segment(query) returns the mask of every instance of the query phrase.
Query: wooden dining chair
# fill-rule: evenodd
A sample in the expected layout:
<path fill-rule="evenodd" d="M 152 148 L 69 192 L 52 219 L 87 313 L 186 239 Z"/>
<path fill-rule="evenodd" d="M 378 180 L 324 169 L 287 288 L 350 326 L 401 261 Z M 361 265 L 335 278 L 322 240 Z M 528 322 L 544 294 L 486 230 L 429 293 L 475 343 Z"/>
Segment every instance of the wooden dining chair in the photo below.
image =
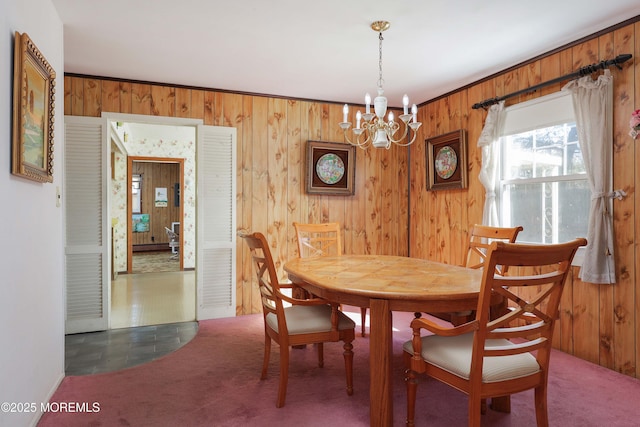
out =
<path fill-rule="evenodd" d="M 509 227 L 498 227 L 475 224 L 471 229 L 469 235 L 469 239 L 467 252 L 466 267 L 471 268 L 478 269 L 483 267 L 485 262 L 487 251 L 492 242 L 497 241 L 502 241 L 510 243 L 515 243 L 518 235 L 523 229 L 523 226 Z M 496 266 L 496 274 L 503 275 L 507 272 L 508 266 Z"/>
<path fill-rule="evenodd" d="M 482 400 L 492 397 L 506 396 L 529 389 L 534 389 L 537 426 L 548 426 L 547 403 L 547 386 L 554 325 L 565 281 L 571 269 L 571 263 L 577 249 L 587 243 L 582 237 L 566 243 L 541 245 L 495 242 L 488 247 L 477 309 L 474 320 L 456 327 L 444 327 L 426 318 L 417 318 L 412 321 L 413 339 L 403 344 L 406 371 L 407 397 L 407 426 L 414 426 L 417 375 L 423 373 L 468 394 L 468 426 L 480 426 Z M 497 319 L 491 320 L 489 313 L 492 294 L 498 294 L 510 301 L 513 308 Z M 520 269 L 525 275 L 495 275 L 497 266 L 530 267 Z M 525 286 L 537 294 L 528 299 L 518 295 L 512 291 Z M 423 328 L 434 335 L 420 336 Z"/>
<path fill-rule="evenodd" d="M 479 269 L 484 266 L 488 249 L 493 241 L 501 241 L 511 243 L 515 243 L 519 233 L 523 230 L 523 226 L 509 227 L 499 227 L 482 225 L 476 224 L 470 229 L 467 250 L 466 262 L 465 266 L 469 268 Z M 428 313 L 456 325 L 472 320 L 474 313 L 470 311 L 468 312 L 446 313 Z M 509 266 L 496 266 L 496 274 L 503 275 L 507 272 Z M 500 310 L 500 308 L 495 309 Z"/>
<path fill-rule="evenodd" d="M 285 403 L 288 379 L 289 347 L 311 344 L 316 344 L 318 352 L 318 362 L 320 368 L 324 365 L 323 343 L 343 341 L 348 396 L 353 394 L 353 347 L 352 343 L 355 338 L 355 323 L 338 309 L 338 305 L 319 298 L 301 299 L 290 297 L 282 293 L 282 289 L 291 286 L 279 283 L 277 273 L 267 241 L 261 232 L 251 234 L 239 234 L 246 242 L 250 250 L 259 286 L 263 310 L 265 337 L 264 355 L 261 379 L 266 379 L 270 356 L 272 339 L 280 346 L 280 379 L 276 407 L 282 407 Z M 286 307 L 282 303 L 286 301 L 292 305 Z"/>
<path fill-rule="evenodd" d="M 324 223 L 302 223 L 294 222 L 293 225 L 295 229 L 297 238 L 299 258 L 305 258 L 315 256 L 327 256 L 334 255 L 339 256 L 343 255 L 342 246 L 341 228 L 338 222 Z M 365 327 L 367 310 L 364 306 L 361 310 L 361 335 L 365 337 Z"/>

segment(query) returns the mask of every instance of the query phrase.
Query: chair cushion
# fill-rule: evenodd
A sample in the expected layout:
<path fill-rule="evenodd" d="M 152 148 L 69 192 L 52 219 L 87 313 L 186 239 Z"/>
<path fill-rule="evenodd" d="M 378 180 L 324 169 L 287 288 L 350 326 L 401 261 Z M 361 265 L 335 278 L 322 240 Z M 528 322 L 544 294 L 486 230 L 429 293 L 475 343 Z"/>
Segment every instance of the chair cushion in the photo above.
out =
<path fill-rule="evenodd" d="M 288 329 L 290 335 L 318 332 L 325 332 L 331 330 L 331 305 L 318 305 L 306 306 L 298 305 L 285 308 L 284 310 Z M 339 310 L 338 312 L 339 319 L 338 324 L 338 330 L 346 330 L 355 328 L 355 322 Z M 270 312 L 266 317 L 267 325 L 273 330 L 278 331 L 278 324 L 276 315 Z"/>
<path fill-rule="evenodd" d="M 473 332 L 463 335 L 448 337 L 433 335 L 422 337 L 422 358 L 426 361 L 464 379 L 469 379 L 472 352 Z M 506 380 L 526 376 L 540 371 L 540 367 L 535 358 L 529 353 L 496 357 L 484 357 L 482 382 L 486 383 Z M 486 348 L 497 346 L 514 346 L 511 342 L 505 339 L 492 339 L 486 341 Z M 411 340 L 403 344 L 404 351 L 413 354 L 413 348 Z"/>

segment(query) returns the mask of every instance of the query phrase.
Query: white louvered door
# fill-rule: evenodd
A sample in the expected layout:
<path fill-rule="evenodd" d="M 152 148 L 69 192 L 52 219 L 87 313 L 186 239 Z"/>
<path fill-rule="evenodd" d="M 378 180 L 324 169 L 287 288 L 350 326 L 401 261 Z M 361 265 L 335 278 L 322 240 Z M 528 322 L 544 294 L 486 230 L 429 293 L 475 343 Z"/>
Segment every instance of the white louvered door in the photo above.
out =
<path fill-rule="evenodd" d="M 197 238 L 197 259 L 196 266 L 197 288 L 197 320 L 213 318 L 236 316 L 236 273 L 235 269 L 236 249 L 236 129 L 227 127 L 198 126 L 196 158 L 197 164 L 197 216 L 196 220 Z"/>
<path fill-rule="evenodd" d="M 103 330 L 108 329 L 109 301 L 109 231 L 106 187 L 107 167 L 107 149 L 104 119 L 96 118 L 65 116 L 64 188 L 63 193 L 65 209 L 65 274 L 66 312 L 65 334 Z"/>

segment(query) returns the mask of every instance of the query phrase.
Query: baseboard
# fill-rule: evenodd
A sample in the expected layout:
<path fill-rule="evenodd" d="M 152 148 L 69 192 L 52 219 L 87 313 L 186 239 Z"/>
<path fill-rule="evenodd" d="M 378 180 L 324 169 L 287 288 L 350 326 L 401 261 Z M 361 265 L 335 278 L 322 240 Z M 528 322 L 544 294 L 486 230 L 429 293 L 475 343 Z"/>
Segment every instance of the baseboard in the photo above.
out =
<path fill-rule="evenodd" d="M 45 404 L 50 401 L 56 391 L 64 379 L 66 375 L 65 375 L 64 370 L 58 377 L 53 386 L 50 390 L 47 396 L 45 401 L 38 403 L 38 411 L 34 412 L 34 417 L 30 420 L 29 427 L 36 427 L 38 424 L 41 418 L 44 414 L 41 410 L 41 404 Z"/>
<path fill-rule="evenodd" d="M 133 245 L 132 250 L 132 252 L 137 252 L 158 251 L 170 251 L 171 249 L 168 245 L 168 243 L 160 243 L 158 244 L 145 244 Z"/>

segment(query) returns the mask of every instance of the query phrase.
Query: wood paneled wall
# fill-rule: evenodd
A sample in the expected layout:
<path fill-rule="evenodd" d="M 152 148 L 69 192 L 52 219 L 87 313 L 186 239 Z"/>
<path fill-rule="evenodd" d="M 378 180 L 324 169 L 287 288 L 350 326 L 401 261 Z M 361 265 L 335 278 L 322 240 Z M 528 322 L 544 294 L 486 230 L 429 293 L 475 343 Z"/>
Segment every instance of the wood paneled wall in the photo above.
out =
<path fill-rule="evenodd" d="M 349 197 L 304 194 L 305 144 L 307 140 L 344 141 L 337 123 L 341 120 L 341 105 L 160 85 L 65 75 L 65 114 L 98 117 L 102 111 L 202 119 L 206 125 L 235 126 L 238 132 L 238 168 L 237 223 L 240 230 L 261 231 L 268 237 L 277 266 L 297 254 L 292 221 L 337 221 L 344 225 L 345 252 L 408 255 L 462 265 L 469 226 L 482 221 L 484 190 L 478 179 L 481 157 L 476 145 L 486 114 L 483 110 L 470 109 L 473 103 L 512 92 L 574 71 L 580 67 L 631 52 L 635 58 L 623 65 L 623 71 L 613 70 L 615 95 L 614 186 L 626 190 L 628 198 L 615 202 L 616 259 L 619 281 L 616 285 L 596 285 L 580 282 L 575 271 L 564 294 L 555 346 L 579 357 L 636 377 L 640 360 L 640 289 L 637 278 L 640 265 L 636 244 L 640 233 L 640 201 L 634 190 L 640 179 L 640 152 L 628 134 L 628 123 L 631 112 L 640 107 L 640 47 L 640 24 L 635 23 L 596 37 L 425 104 L 418 109 L 422 125 L 416 143 L 407 150 L 401 149 L 356 151 L 356 195 Z M 425 138 L 462 128 L 467 130 L 469 167 L 469 188 L 462 190 L 426 191 Z M 260 306 L 257 290 L 252 285 L 252 270 L 245 248 L 238 241 L 237 314 L 259 312 Z M 560 90 L 561 83 L 532 94 L 509 100 L 509 104 Z"/>
<path fill-rule="evenodd" d="M 410 255 L 455 264 L 463 264 L 462 256 L 469 228 L 472 224 L 481 222 L 484 199 L 484 189 L 478 178 L 481 162 L 481 153 L 476 146 L 486 115 L 485 110 L 472 110 L 471 105 L 489 98 L 505 95 L 570 73 L 584 66 L 627 53 L 633 54 L 633 59 L 622 64 L 622 70 L 611 68 L 614 79 L 614 189 L 622 189 L 629 195 L 623 201 L 614 200 L 615 256 L 618 282 L 614 285 L 596 285 L 579 281 L 577 268 L 566 286 L 561 306 L 560 318 L 554 345 L 571 354 L 632 376 L 640 377 L 640 297 L 638 240 L 640 236 L 640 198 L 634 192 L 640 181 L 640 145 L 628 135 L 630 114 L 640 107 L 640 24 L 636 22 L 579 43 L 428 103 L 420 108 L 419 115 L 423 124 L 421 140 L 462 128 L 468 131 L 469 189 L 425 192 L 426 178 L 425 144 L 411 145 L 411 204 Z M 510 105 L 560 90 L 566 81 L 536 92 L 507 100 L 505 104 Z"/>
<path fill-rule="evenodd" d="M 338 125 L 342 117 L 342 105 L 231 93 L 88 77 L 64 76 L 64 101 L 65 115 L 99 117 L 103 111 L 108 112 L 203 119 L 205 125 L 232 126 L 237 129 L 238 147 L 237 190 L 237 225 L 239 230 L 263 232 L 268 238 L 278 268 L 288 259 L 298 255 L 292 222 L 320 222 L 335 221 L 343 224 L 345 253 L 408 254 L 408 150 L 356 150 L 356 188 L 354 196 L 306 195 L 305 190 L 305 145 L 308 140 L 343 142 L 343 135 Z M 254 275 L 246 247 L 238 240 L 237 290 L 238 314 L 261 312 L 259 293 L 253 282 Z"/>
<path fill-rule="evenodd" d="M 146 213 L 150 215 L 150 227 L 149 232 L 132 233 L 132 245 L 144 245 L 163 244 L 168 248 L 169 239 L 164 228 L 171 228 L 172 222 L 181 222 L 180 217 L 181 211 L 179 206 L 175 206 L 174 200 L 175 194 L 174 184 L 181 182 L 180 177 L 180 165 L 176 163 L 165 163 L 145 161 L 141 162 L 134 161 L 132 165 L 133 169 L 132 173 L 141 175 L 141 213 Z M 167 207 L 155 207 L 155 188 L 167 188 Z"/>

